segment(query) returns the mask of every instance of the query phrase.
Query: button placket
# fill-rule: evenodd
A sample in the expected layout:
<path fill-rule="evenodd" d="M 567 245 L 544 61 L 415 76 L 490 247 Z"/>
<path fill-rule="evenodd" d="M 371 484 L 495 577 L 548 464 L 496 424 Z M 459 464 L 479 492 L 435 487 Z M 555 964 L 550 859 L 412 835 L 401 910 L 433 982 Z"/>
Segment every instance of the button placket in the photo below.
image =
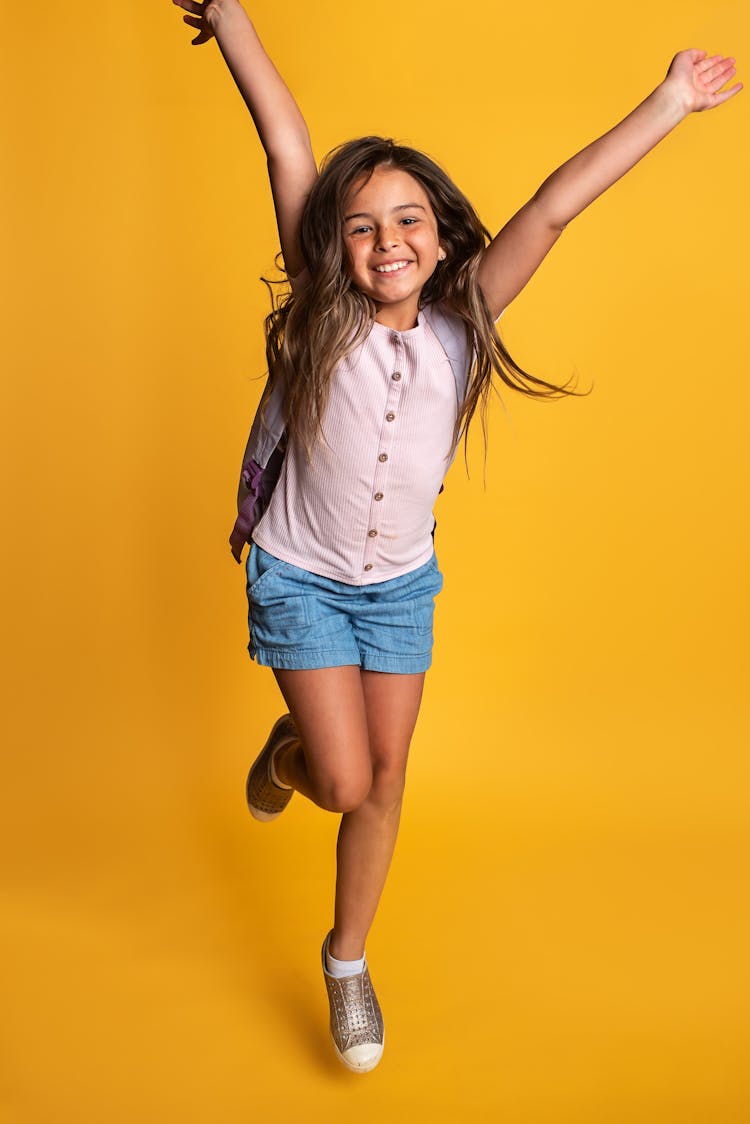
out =
<path fill-rule="evenodd" d="M 394 444 L 398 408 L 404 384 L 403 374 L 404 346 L 399 333 L 393 333 L 391 337 L 393 345 L 393 366 L 388 384 L 383 422 L 379 439 L 379 449 L 373 475 L 372 497 L 368 519 L 368 529 L 366 533 L 363 566 L 364 572 L 369 572 L 373 567 L 376 555 L 380 521 L 383 508 L 382 502 L 387 491 L 387 478 L 390 455 Z"/>

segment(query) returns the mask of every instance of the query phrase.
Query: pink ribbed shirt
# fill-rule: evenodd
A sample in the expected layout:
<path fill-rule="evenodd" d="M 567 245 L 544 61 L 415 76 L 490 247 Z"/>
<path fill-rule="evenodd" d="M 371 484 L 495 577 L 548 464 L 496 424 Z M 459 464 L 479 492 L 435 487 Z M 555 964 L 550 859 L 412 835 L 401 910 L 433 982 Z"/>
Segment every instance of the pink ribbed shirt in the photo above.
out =
<path fill-rule="evenodd" d="M 374 321 L 366 339 L 339 364 L 333 374 L 323 425 L 326 442 L 316 441 L 309 464 L 304 449 L 292 444 L 287 448 L 281 472 L 269 504 L 253 533 L 254 542 L 276 557 L 320 575 L 355 585 L 365 585 L 400 576 L 426 563 L 433 553 L 433 507 L 444 477 L 455 456 L 453 433 L 458 407 L 457 384 L 450 361 L 431 325 L 432 312 L 428 305 L 419 312 L 417 326 L 401 333 Z M 450 317 L 456 352 L 467 367 L 471 357 L 461 320 Z"/>

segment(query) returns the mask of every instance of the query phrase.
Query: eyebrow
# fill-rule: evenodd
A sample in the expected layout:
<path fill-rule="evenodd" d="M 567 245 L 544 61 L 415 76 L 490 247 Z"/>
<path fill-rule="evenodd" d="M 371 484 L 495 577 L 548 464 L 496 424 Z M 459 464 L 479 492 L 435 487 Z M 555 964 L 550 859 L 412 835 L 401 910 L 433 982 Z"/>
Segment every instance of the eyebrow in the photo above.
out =
<path fill-rule="evenodd" d="M 426 211 L 425 207 L 417 203 L 406 203 L 392 208 L 393 212 L 417 208 Z M 344 217 L 344 221 L 347 222 L 356 218 L 374 218 L 372 214 L 364 212 L 359 212 L 348 215 Z"/>

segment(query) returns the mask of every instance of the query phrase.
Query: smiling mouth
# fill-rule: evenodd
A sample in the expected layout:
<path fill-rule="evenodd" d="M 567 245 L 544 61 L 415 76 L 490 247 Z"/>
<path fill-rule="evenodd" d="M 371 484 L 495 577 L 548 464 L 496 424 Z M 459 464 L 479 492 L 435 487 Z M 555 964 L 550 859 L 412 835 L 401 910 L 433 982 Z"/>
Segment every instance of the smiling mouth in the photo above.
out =
<path fill-rule="evenodd" d="M 374 267 L 375 271 L 379 273 L 389 273 L 398 272 L 404 269 L 412 263 L 408 260 L 402 260 L 390 263 L 385 263 L 382 265 Z"/>

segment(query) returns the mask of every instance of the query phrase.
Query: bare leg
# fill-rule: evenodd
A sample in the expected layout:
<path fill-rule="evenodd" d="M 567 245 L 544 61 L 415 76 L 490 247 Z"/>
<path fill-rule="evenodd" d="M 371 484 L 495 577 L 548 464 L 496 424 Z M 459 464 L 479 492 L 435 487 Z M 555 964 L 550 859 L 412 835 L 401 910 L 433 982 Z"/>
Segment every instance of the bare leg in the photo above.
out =
<path fill-rule="evenodd" d="M 357 807 L 368 794 L 372 781 L 372 766 L 370 757 L 367 718 L 360 668 L 354 665 L 313 670 L 273 670 L 303 743 L 276 754 L 275 765 L 278 778 L 327 810 L 344 812 Z"/>
<path fill-rule="evenodd" d="M 425 673 L 407 675 L 362 671 L 355 666 L 303 671 L 274 670 L 276 677 L 303 743 L 278 753 L 275 764 L 278 777 L 325 809 L 343 812 L 337 845 L 337 873 L 334 930 L 328 947 L 333 957 L 348 960 L 360 958 L 385 883 L 398 832 L 408 752 L 421 701 Z"/>
<path fill-rule="evenodd" d="M 394 851 L 399 825 L 408 752 L 422 697 L 424 674 L 402 675 L 363 671 L 361 675 L 366 708 L 373 779 L 369 794 L 358 807 L 342 816 L 337 845 L 337 873 L 334 930 L 329 943 L 330 954 L 338 959 L 353 960 L 363 956 L 366 937 L 374 918 Z"/>

